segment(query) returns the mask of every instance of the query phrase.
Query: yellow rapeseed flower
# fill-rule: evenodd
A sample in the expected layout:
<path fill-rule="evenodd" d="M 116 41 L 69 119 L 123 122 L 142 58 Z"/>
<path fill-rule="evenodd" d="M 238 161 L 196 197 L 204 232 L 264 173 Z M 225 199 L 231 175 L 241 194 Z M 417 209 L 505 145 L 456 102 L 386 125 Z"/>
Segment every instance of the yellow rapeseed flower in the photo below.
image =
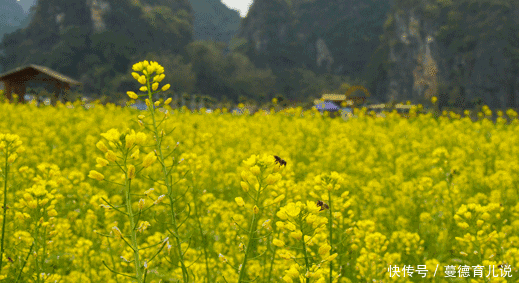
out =
<path fill-rule="evenodd" d="M 117 226 L 113 226 L 112 229 L 113 233 L 118 237 L 122 239 L 123 238 L 124 238 L 123 234 L 122 233 L 118 227 Z"/>
<path fill-rule="evenodd" d="M 331 249 L 331 246 L 328 244 L 323 244 L 325 245 L 321 245 L 318 252 L 322 256 L 328 255 Z"/>
<path fill-rule="evenodd" d="M 328 256 L 323 259 L 323 261 L 327 261 L 330 262 L 334 260 L 338 255 L 339 254 L 335 253 L 333 254 Z"/>
<path fill-rule="evenodd" d="M 245 204 L 245 203 L 242 197 L 236 197 L 235 200 L 238 206 L 244 206 Z"/>
<path fill-rule="evenodd" d="M 135 160 L 139 158 L 140 151 L 138 150 L 140 149 L 136 149 L 131 155 L 130 157 Z"/>
<path fill-rule="evenodd" d="M 136 135 L 136 137 L 135 142 L 139 145 L 144 145 L 146 141 L 147 138 L 145 133 L 139 132 Z"/>
<path fill-rule="evenodd" d="M 296 240 L 301 240 L 302 238 L 302 231 L 298 230 L 293 232 L 292 231 L 289 235 Z"/>
<path fill-rule="evenodd" d="M 240 184 L 242 188 L 245 192 L 248 192 L 249 188 L 249 187 L 248 183 L 247 183 L 243 181 L 241 181 Z"/>
<path fill-rule="evenodd" d="M 142 221 L 137 229 L 137 231 L 142 232 L 148 228 L 148 227 L 152 225 L 147 221 Z"/>
<path fill-rule="evenodd" d="M 96 145 L 97 148 L 103 152 L 107 152 L 108 150 L 108 149 L 104 143 L 102 142 L 104 141 L 99 141 Z"/>
<path fill-rule="evenodd" d="M 147 82 L 146 76 L 142 75 L 137 79 L 139 83 L 145 85 Z"/>
<path fill-rule="evenodd" d="M 278 239 L 274 239 L 272 242 L 272 244 L 278 247 L 282 247 L 286 244 L 283 241 Z"/>
<path fill-rule="evenodd" d="M 132 148 L 135 143 L 136 139 L 136 135 L 133 131 L 133 133 L 126 135 L 125 140 L 125 146 L 127 149 Z"/>
<path fill-rule="evenodd" d="M 281 175 L 278 173 L 274 173 L 276 174 L 271 174 L 267 176 L 266 181 L 266 182 L 268 185 L 272 185 L 279 181 L 281 179 Z"/>
<path fill-rule="evenodd" d="M 151 151 L 153 152 L 148 153 L 143 159 L 143 167 L 146 168 L 150 166 L 156 161 L 157 157 L 155 153 L 155 152 Z"/>
<path fill-rule="evenodd" d="M 136 71 L 137 72 L 138 72 L 142 71 L 143 67 L 143 63 L 141 62 L 139 62 L 137 63 L 132 66 L 132 70 Z"/>
<path fill-rule="evenodd" d="M 10 163 L 13 163 L 16 159 L 18 156 L 16 153 L 14 153 L 9 156 L 7 161 Z"/>
<path fill-rule="evenodd" d="M 107 139 L 107 140 L 111 142 L 115 142 L 115 141 L 119 140 L 120 134 L 118 130 L 116 129 L 111 129 L 105 133 L 102 133 L 101 136 L 102 136 Z"/>
<path fill-rule="evenodd" d="M 287 204 L 285 208 L 286 208 L 286 212 L 289 216 L 294 217 L 295 217 L 299 214 L 301 210 L 299 206 L 298 206 L 294 203 L 290 203 L 288 204 Z"/>
<path fill-rule="evenodd" d="M 97 157 L 96 160 L 97 164 L 96 167 L 104 167 L 108 165 L 109 163 L 109 161 L 103 158 L 99 157 Z"/>
<path fill-rule="evenodd" d="M 170 84 L 167 84 L 163 86 L 161 90 L 163 91 L 167 91 L 170 87 Z"/>
<path fill-rule="evenodd" d="M 128 179 L 133 179 L 135 178 L 136 170 L 135 166 L 133 165 L 128 165 L 128 174 L 127 172 L 128 176 Z"/>
<path fill-rule="evenodd" d="M 146 200 L 141 198 L 138 203 L 138 207 L 140 211 L 141 210 L 145 207 L 145 204 Z"/>
<path fill-rule="evenodd" d="M 91 170 L 88 176 L 90 178 L 95 179 L 99 181 L 100 181 L 104 180 L 104 175 L 94 170 Z"/>
<path fill-rule="evenodd" d="M 131 99 L 138 99 L 138 95 L 136 93 L 132 91 L 128 91 L 127 94 Z"/>
<path fill-rule="evenodd" d="M 256 176 L 258 176 L 261 172 L 261 170 L 259 166 L 256 165 L 254 166 L 249 169 L 252 174 Z"/>
<path fill-rule="evenodd" d="M 107 160 L 111 162 L 115 162 L 117 160 L 117 156 L 112 150 L 108 150 L 105 154 L 106 161 Z"/>

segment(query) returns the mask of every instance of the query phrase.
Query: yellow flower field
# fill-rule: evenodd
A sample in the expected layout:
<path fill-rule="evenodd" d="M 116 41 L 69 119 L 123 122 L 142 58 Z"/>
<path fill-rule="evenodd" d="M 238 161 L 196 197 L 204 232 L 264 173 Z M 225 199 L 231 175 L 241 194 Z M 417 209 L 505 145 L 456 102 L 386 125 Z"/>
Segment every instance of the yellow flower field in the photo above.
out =
<path fill-rule="evenodd" d="M 358 111 L 359 115 L 348 120 L 326 118 L 315 112 L 290 109 L 273 114 L 235 115 L 220 111 L 192 113 L 184 109 L 172 109 L 161 101 L 153 102 L 151 95 L 163 78 L 159 66 L 142 62 L 134 66 L 134 78 L 143 84 L 147 104 L 157 106 L 156 112 L 98 105 L 85 109 L 79 103 L 38 108 L 34 105 L 0 104 L 0 166 L 2 239 L 1 282 L 259 282 L 518 282 L 519 246 L 519 123 L 513 110 L 495 122 L 483 117 L 490 114 L 486 108 L 477 122 L 448 113 L 437 118 L 430 114 L 402 118 L 394 113 L 381 118 Z M 129 91 L 130 98 L 138 99 L 139 95 Z"/>

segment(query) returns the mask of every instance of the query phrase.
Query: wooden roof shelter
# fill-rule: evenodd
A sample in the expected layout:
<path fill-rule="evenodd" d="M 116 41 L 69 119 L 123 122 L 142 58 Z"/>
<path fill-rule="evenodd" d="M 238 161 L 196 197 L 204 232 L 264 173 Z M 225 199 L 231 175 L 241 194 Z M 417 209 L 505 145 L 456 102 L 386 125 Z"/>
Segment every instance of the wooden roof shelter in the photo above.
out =
<path fill-rule="evenodd" d="M 47 67 L 32 64 L 24 66 L 0 74 L 0 79 L 4 84 L 4 92 L 8 100 L 11 100 L 13 92 L 18 95 L 20 103 L 25 101 L 24 97 L 26 93 L 26 88 L 28 83 L 44 83 L 50 85 L 56 97 L 50 99 L 56 99 L 61 91 L 68 91 L 72 85 L 73 86 L 81 85 L 81 83 Z"/>

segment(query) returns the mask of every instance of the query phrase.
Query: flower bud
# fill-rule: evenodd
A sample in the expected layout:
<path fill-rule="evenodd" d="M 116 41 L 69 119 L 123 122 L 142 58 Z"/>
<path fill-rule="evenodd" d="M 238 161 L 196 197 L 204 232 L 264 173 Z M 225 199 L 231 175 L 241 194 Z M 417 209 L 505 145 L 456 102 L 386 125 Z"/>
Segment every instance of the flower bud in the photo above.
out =
<path fill-rule="evenodd" d="M 136 93 L 132 91 L 128 91 L 127 94 L 131 99 L 138 99 L 138 95 Z"/>
<path fill-rule="evenodd" d="M 150 152 L 144 157 L 143 162 L 143 167 L 146 168 L 150 166 L 155 162 L 157 158 L 155 154 L 155 152 Z"/>
<path fill-rule="evenodd" d="M 108 150 L 107 146 L 105 145 L 103 141 L 99 141 L 96 145 L 97 148 L 103 152 L 107 152 Z"/>
<path fill-rule="evenodd" d="M 170 88 L 170 84 L 167 84 L 162 87 L 162 91 L 166 91 Z"/>
<path fill-rule="evenodd" d="M 244 206 L 245 203 L 242 197 L 236 197 L 235 200 L 238 206 Z"/>
<path fill-rule="evenodd" d="M 103 175 L 100 173 L 94 170 L 91 170 L 88 176 L 90 178 L 95 179 L 99 181 L 100 181 L 104 180 L 104 175 Z"/>
<path fill-rule="evenodd" d="M 105 154 L 105 158 L 109 161 L 111 162 L 115 162 L 117 160 L 117 156 L 116 155 L 112 150 L 108 150 Z"/>
<path fill-rule="evenodd" d="M 248 192 L 249 188 L 249 187 L 248 183 L 247 183 L 243 181 L 241 181 L 241 184 L 240 182 L 242 189 L 246 192 Z"/>
<path fill-rule="evenodd" d="M 134 165 L 130 165 L 128 166 L 128 170 L 127 175 L 128 173 L 128 179 L 130 179 L 130 180 L 135 178 L 136 170 L 135 166 Z"/>

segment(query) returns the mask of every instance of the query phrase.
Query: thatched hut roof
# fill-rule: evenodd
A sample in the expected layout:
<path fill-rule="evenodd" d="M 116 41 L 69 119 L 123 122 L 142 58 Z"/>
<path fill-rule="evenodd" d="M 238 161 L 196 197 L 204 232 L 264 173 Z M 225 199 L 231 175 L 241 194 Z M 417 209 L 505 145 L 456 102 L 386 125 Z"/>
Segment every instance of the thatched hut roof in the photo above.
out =
<path fill-rule="evenodd" d="M 38 75 L 36 73 L 42 73 L 51 77 L 59 81 L 73 85 L 81 85 L 81 83 L 71 78 L 51 69 L 47 67 L 31 64 L 19 67 L 0 74 L 0 81 L 7 81 L 12 79 L 15 77 L 20 77 L 22 78 L 26 76 L 28 80 L 33 79 L 30 77 Z"/>

